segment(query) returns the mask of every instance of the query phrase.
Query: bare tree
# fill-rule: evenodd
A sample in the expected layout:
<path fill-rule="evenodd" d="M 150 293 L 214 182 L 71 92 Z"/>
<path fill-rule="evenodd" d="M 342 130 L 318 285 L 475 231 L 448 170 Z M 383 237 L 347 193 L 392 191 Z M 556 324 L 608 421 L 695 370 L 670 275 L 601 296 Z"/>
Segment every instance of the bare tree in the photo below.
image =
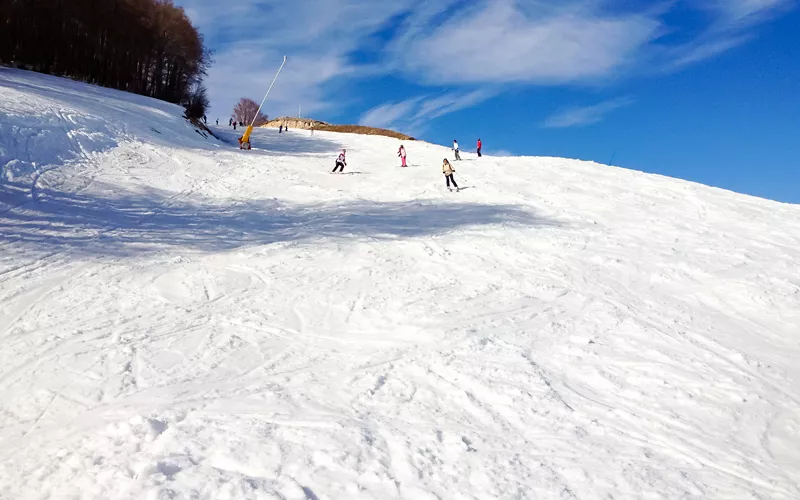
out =
<path fill-rule="evenodd" d="M 251 99 L 247 98 L 241 98 L 238 104 L 234 108 L 232 117 L 235 121 L 244 123 L 246 125 L 250 125 L 258 111 L 259 105 Z M 259 126 L 264 124 L 268 121 L 268 117 L 262 113 L 259 113 L 255 121 L 254 126 Z"/>
<path fill-rule="evenodd" d="M 199 120 L 205 116 L 209 104 L 209 100 L 207 96 L 207 90 L 204 84 L 198 83 L 193 86 L 185 99 L 182 103 L 185 109 L 185 117 L 188 119 L 192 119 Z"/>

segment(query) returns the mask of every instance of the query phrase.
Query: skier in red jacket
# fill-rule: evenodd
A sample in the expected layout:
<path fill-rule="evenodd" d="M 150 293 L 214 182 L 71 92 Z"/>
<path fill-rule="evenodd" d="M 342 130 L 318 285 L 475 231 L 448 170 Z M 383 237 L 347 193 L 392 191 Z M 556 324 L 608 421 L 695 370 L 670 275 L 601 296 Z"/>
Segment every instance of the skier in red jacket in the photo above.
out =
<path fill-rule="evenodd" d="M 482 142 L 480 138 L 479 138 L 477 142 L 477 153 L 478 157 L 480 157 L 482 156 L 481 152 L 482 146 Z"/>

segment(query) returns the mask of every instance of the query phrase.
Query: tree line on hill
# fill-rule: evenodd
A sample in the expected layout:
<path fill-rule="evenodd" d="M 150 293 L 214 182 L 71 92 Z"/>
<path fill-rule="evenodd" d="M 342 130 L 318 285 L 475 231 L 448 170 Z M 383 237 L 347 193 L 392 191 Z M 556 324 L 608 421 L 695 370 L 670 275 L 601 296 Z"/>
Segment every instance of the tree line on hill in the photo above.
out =
<path fill-rule="evenodd" d="M 174 5 L 173 0 L 0 0 L 0 63 L 97 84 L 184 105 L 190 118 L 200 118 L 205 112 L 208 102 L 202 80 L 211 61 L 202 36 L 192 24 L 182 7 Z"/>

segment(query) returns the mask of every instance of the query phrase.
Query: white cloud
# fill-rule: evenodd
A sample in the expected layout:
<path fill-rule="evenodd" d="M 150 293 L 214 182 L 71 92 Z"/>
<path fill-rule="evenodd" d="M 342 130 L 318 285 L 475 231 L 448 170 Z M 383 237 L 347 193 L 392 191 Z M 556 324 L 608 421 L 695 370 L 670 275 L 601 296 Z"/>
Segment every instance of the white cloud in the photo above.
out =
<path fill-rule="evenodd" d="M 459 110 L 471 107 L 494 96 L 497 92 L 486 90 L 477 90 L 464 93 L 460 92 L 448 93 L 437 97 L 419 96 L 395 103 L 385 103 L 371 109 L 362 115 L 359 121 L 361 125 L 402 130 L 413 135 L 424 129 L 429 121 L 434 119 Z"/>
<path fill-rule="evenodd" d="M 565 128 L 577 126 L 584 126 L 600 122 L 608 113 L 633 103 L 633 99 L 629 98 L 620 98 L 602 102 L 591 106 L 568 108 L 560 111 L 546 119 L 542 125 L 546 128 Z"/>
<path fill-rule="evenodd" d="M 670 64 L 669 68 L 679 68 L 703 61 L 714 57 L 740 45 L 746 42 L 747 38 L 740 36 L 738 37 L 712 39 L 706 42 L 694 43 L 680 48 Z"/>
<path fill-rule="evenodd" d="M 388 103 L 377 106 L 364 113 L 359 121 L 359 125 L 382 128 L 390 128 L 396 125 L 399 120 L 407 118 L 417 106 L 422 98 L 413 98 L 397 103 Z"/>
<path fill-rule="evenodd" d="M 685 0 L 680 4 L 709 13 L 708 23 L 689 42 L 671 43 L 662 34 L 682 28 L 665 24 L 665 14 L 675 2 L 658 3 L 656 7 L 622 10 L 606 0 L 565 0 L 561 2 L 522 0 L 406 0 L 402 2 L 378 2 L 371 0 L 239 0 L 220 6 L 218 0 L 179 0 L 217 52 L 208 79 L 213 115 L 226 116 L 240 97 L 261 98 L 284 54 L 290 59 L 267 104 L 268 115 L 295 114 L 302 103 L 304 114 L 335 114 L 369 99 L 362 91 L 370 78 L 388 75 L 402 77 L 419 88 L 410 92 L 422 97 L 399 96 L 396 102 L 379 105 L 363 115 L 361 121 L 421 128 L 430 120 L 489 99 L 511 84 L 516 88 L 526 85 L 586 84 L 658 69 L 674 70 L 714 57 L 745 42 L 757 24 L 795 4 L 794 0 Z M 444 95 L 433 96 L 426 88 L 433 85 Z"/>
<path fill-rule="evenodd" d="M 655 47 L 654 51 L 660 54 L 664 69 L 670 70 L 679 69 L 720 55 L 745 43 L 752 38 L 751 33 L 754 27 L 786 11 L 794 6 L 794 0 L 690 0 L 689 4 L 696 8 L 708 12 L 711 16 L 710 24 L 694 39 L 680 45 Z"/>
<path fill-rule="evenodd" d="M 407 9 L 402 6 L 383 5 L 363 0 L 294 0 L 289 2 L 269 0 L 239 0 L 220 6 L 218 0 L 178 0 L 216 51 L 207 81 L 210 93 L 213 115 L 227 116 L 240 97 L 250 97 L 260 102 L 284 54 L 289 60 L 268 101 L 267 112 L 271 115 L 296 115 L 299 104 L 303 106 L 304 114 L 318 112 L 336 105 L 339 101 L 326 89 L 339 79 L 356 74 L 360 69 L 351 60 L 351 53 L 362 45 L 366 39 L 393 17 Z"/>
<path fill-rule="evenodd" d="M 482 153 L 486 156 L 501 157 L 508 157 L 517 156 L 512 151 L 503 149 L 491 150 L 493 149 L 489 149 Z"/>
<path fill-rule="evenodd" d="M 484 1 L 477 7 L 438 26 L 430 26 L 424 31 L 417 31 L 396 41 L 391 50 L 412 73 L 431 83 L 446 84 L 475 83 L 506 83 L 510 82 L 551 84 L 581 81 L 605 77 L 630 62 L 633 55 L 655 37 L 660 26 L 659 21 L 644 14 L 610 15 L 599 14 L 590 9 L 578 12 L 574 8 L 560 12 L 527 12 L 512 0 Z"/>
<path fill-rule="evenodd" d="M 790 7 L 793 2 L 792 0 L 699 0 L 698 5 L 702 8 L 713 11 L 718 17 L 719 24 L 736 24 L 758 22 L 763 21 L 764 17 L 768 16 L 777 10 Z"/>

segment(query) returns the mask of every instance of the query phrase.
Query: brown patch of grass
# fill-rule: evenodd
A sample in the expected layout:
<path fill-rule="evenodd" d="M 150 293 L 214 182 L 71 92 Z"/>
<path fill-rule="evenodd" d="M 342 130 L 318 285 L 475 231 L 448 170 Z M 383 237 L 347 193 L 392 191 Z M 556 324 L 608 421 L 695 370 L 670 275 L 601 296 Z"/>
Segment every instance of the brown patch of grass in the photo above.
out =
<path fill-rule="evenodd" d="M 373 135 L 390 137 L 402 140 L 407 140 L 411 141 L 416 140 L 412 137 L 392 130 L 355 125 L 324 125 L 314 129 L 319 130 L 344 133 L 352 133 L 364 135 Z"/>
<path fill-rule="evenodd" d="M 319 131 L 325 131 L 343 133 L 351 133 L 363 135 L 369 135 L 384 136 L 403 140 L 412 141 L 417 140 L 410 136 L 392 130 L 356 125 L 335 125 L 324 122 L 306 118 L 300 118 L 283 117 L 271 120 L 261 127 L 276 128 L 282 125 L 289 125 L 293 128 L 297 128 L 309 130 L 313 123 L 313 129 Z"/>

